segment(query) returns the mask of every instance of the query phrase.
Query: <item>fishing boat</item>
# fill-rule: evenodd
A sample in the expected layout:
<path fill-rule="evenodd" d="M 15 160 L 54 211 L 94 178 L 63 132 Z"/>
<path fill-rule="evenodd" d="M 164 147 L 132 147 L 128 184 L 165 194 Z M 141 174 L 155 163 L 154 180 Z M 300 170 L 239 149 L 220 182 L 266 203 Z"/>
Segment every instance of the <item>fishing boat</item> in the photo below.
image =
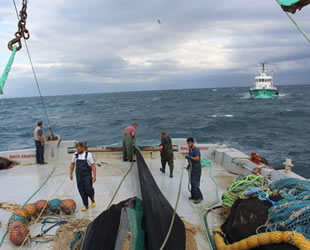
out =
<path fill-rule="evenodd" d="M 228 145 L 199 142 L 195 145 L 200 149 L 202 169 L 200 187 L 204 196 L 202 202 L 196 204 L 189 199 L 190 191 L 191 167 L 185 157 L 188 153 L 186 139 L 172 139 L 175 169 L 173 179 L 160 171 L 161 162 L 159 146 L 153 145 L 146 146 L 135 145 L 136 161 L 126 162 L 122 160 L 122 148 L 111 145 L 87 147 L 87 151 L 93 154 L 97 168 L 97 179 L 94 185 L 97 204 L 82 213 L 81 209 L 83 205 L 77 189 L 75 179 L 69 179 L 69 169 L 77 142 L 74 138 L 62 141 L 59 135 L 55 136 L 50 125 L 51 135 L 46 137 L 44 159 L 49 163 L 42 165 L 36 163 L 36 150 L 32 148 L 28 149 L 0 152 L 0 200 L 0 249 L 54 249 L 60 250 L 71 249 L 93 250 L 101 249 L 130 250 L 138 249 L 159 250 L 253 249 L 268 245 L 277 249 L 296 249 L 309 250 L 310 246 L 309 224 L 310 218 L 310 182 L 292 171 L 292 159 L 286 159 L 283 169 L 272 169 L 256 152 L 248 155 Z M 0 90 L 2 91 L 16 52 L 22 48 L 21 39 L 29 39 L 29 32 L 26 28 L 27 11 L 27 0 L 24 0 L 19 23 L 19 30 L 8 44 L 12 54 L 1 81 Z M 260 75 L 256 77 L 256 86 L 250 90 L 253 98 L 271 98 L 279 95 L 272 83 L 272 78 L 266 74 L 264 63 L 260 67 Z M 49 119 L 36 77 L 35 78 L 48 124 Z M 30 51 L 26 46 L 29 58 L 31 63 Z M 34 77 L 35 72 L 31 62 Z"/>
<path fill-rule="evenodd" d="M 259 75 L 255 77 L 255 85 L 254 87 L 250 89 L 250 94 L 251 98 L 256 99 L 267 99 L 276 98 L 279 94 L 278 90 L 276 89 L 278 88 L 273 85 L 273 77 L 267 74 L 267 67 L 266 63 L 262 63 L 258 65 L 259 69 Z"/>
<path fill-rule="evenodd" d="M 144 146 L 140 147 L 142 157 L 145 161 L 159 189 L 163 195 L 176 211 L 180 218 L 189 223 L 197 230 L 194 238 L 198 249 L 212 249 L 209 245 L 206 233 L 211 232 L 224 223 L 217 211 L 206 209 L 221 204 L 220 197 L 235 180 L 237 176 L 245 176 L 256 173 L 270 182 L 274 182 L 284 178 L 296 178 L 304 181 L 303 177 L 285 169 L 275 170 L 258 162 L 252 161 L 250 156 L 228 145 L 199 143 L 195 145 L 200 149 L 202 158 L 209 160 L 209 165 L 203 168 L 201 180 L 201 189 L 204 195 L 204 201 L 197 206 L 188 199 L 189 194 L 188 187 L 187 174 L 184 169 L 187 164 L 184 157 L 188 152 L 186 139 L 172 139 L 175 164 L 174 178 L 170 178 L 159 170 L 160 166 L 160 154 L 158 146 Z M 72 155 L 75 151 L 75 141 L 62 141 L 58 135 L 56 140 L 50 140 L 46 142 L 45 151 L 45 158 L 48 163 L 47 165 L 36 165 L 35 160 L 35 149 L 0 152 L 0 156 L 13 161 L 19 165 L 7 170 L 2 170 L 0 176 L 0 190 L 8 190 L 1 193 L 1 201 L 20 204 L 26 201 L 30 203 L 43 199 L 48 200 L 56 197 L 62 200 L 71 198 L 75 200 L 78 208 L 82 208 L 82 203 L 77 190 L 75 180 L 71 181 L 68 176 Z M 130 197 L 138 197 L 143 200 L 143 192 L 139 177 L 138 161 L 132 164 L 122 161 L 122 148 L 114 146 L 90 147 L 86 150 L 93 153 L 97 166 L 97 179 L 95 187 L 97 206 L 84 213 L 77 209 L 70 219 L 85 218 L 92 220 L 106 209 L 111 201 L 116 204 Z M 0 210 L 0 220 L 4 226 L 0 229 L 0 239 L 4 236 L 12 211 Z M 29 249 L 51 249 L 53 242 L 39 244 L 34 240 L 30 240 L 25 246 Z M 30 226 L 30 233 L 31 239 L 40 234 L 42 225 L 38 223 Z M 6 237 L 2 245 L 3 249 L 15 249 L 14 245 L 10 242 L 10 238 Z M 52 235 L 56 233 L 57 226 L 48 233 Z M 179 199 L 178 207 L 174 206 Z M 212 234 L 210 241 L 214 243 Z M 184 181 L 180 184 L 182 176 Z M 31 195 L 36 192 L 35 196 Z M 119 191 L 115 192 L 119 187 Z"/>

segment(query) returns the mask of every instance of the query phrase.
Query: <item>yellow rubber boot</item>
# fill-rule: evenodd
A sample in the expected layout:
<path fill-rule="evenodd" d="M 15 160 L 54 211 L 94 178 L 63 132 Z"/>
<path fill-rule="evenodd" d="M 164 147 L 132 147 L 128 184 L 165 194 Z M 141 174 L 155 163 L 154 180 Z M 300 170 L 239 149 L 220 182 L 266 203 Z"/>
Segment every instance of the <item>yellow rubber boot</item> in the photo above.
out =
<path fill-rule="evenodd" d="M 96 202 L 94 200 L 92 203 L 92 207 L 96 207 Z"/>
<path fill-rule="evenodd" d="M 80 210 L 83 212 L 87 211 L 89 209 L 85 206 Z"/>

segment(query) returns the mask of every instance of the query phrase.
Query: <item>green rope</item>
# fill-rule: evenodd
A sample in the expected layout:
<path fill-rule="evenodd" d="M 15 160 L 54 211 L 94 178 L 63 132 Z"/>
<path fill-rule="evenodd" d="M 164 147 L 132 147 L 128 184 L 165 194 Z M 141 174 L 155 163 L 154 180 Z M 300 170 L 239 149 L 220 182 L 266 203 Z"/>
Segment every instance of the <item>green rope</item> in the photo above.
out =
<path fill-rule="evenodd" d="M 207 240 L 211 250 L 214 250 L 213 246 L 211 242 L 211 240 L 207 232 L 207 226 L 203 217 L 204 214 L 207 210 L 216 205 L 219 203 L 220 203 L 219 188 L 219 187 L 214 177 L 213 178 L 212 170 L 213 168 L 211 163 L 210 165 L 206 167 L 210 167 L 209 176 L 215 185 L 216 189 L 216 201 L 212 202 L 210 205 L 205 208 L 202 209 L 200 213 L 200 218 L 203 224 L 203 225 Z"/>
<path fill-rule="evenodd" d="M 53 169 L 45 180 L 37 189 L 24 203 L 21 207 L 22 208 L 39 192 L 48 181 L 51 177 L 55 171 L 56 168 L 58 164 L 59 152 L 59 143 L 58 146 L 58 150 L 55 164 Z M 0 249 L 8 233 L 8 231 L 6 231 L 2 238 L 0 242 Z"/>
<path fill-rule="evenodd" d="M 114 193 L 114 194 L 110 202 L 107 207 L 107 209 L 109 209 L 113 202 L 119 190 L 125 179 L 132 169 L 134 164 L 134 162 L 132 162 L 130 167 L 129 169 L 123 177 L 116 190 Z"/>
<path fill-rule="evenodd" d="M 223 193 L 222 197 L 223 205 L 227 206 L 228 207 L 232 207 L 232 206 L 237 199 L 246 191 L 250 190 L 255 187 L 261 187 L 267 185 L 266 181 L 263 177 L 256 175 L 251 174 L 244 177 L 238 176 L 234 183 L 231 185 L 229 187 L 225 193 Z"/>
<path fill-rule="evenodd" d="M 182 161 L 182 169 L 181 176 L 179 184 L 179 188 L 176 202 L 173 214 L 169 228 L 168 232 L 164 241 L 160 249 L 161 250 L 163 250 L 168 240 L 171 233 L 175 218 L 176 214 L 176 212 L 178 205 L 181 192 L 183 179 L 184 171 L 184 161 Z"/>
<path fill-rule="evenodd" d="M 286 14 L 295 25 L 297 28 L 309 43 L 310 43 L 310 38 L 305 32 L 302 28 L 297 22 L 291 14 L 287 12 L 285 12 Z M 281 6 L 281 4 L 280 0 L 276 0 L 279 5 Z"/>
<path fill-rule="evenodd" d="M 3 93 L 3 89 L 6 81 L 8 77 L 8 75 L 11 69 L 11 67 L 13 63 L 15 56 L 17 47 L 15 46 L 14 45 L 12 53 L 7 64 L 3 73 L 0 79 L 0 92 L 1 96 Z"/>
<path fill-rule="evenodd" d="M 129 169 L 123 177 L 116 190 L 110 202 L 107 207 L 108 210 L 112 204 L 112 203 L 114 200 L 121 186 L 125 179 L 132 169 L 133 167 L 134 162 L 133 161 Z M 133 147 L 139 151 L 140 152 L 141 152 L 139 148 L 139 147 L 134 144 Z"/>

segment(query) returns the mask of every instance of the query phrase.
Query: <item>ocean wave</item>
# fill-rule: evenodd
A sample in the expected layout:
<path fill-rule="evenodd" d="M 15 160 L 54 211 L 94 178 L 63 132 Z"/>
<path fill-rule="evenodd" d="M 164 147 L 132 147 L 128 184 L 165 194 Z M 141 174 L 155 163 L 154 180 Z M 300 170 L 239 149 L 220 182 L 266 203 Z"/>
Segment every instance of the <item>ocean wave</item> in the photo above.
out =
<path fill-rule="evenodd" d="M 249 93 L 250 92 L 244 92 L 246 93 L 241 93 L 237 95 L 240 96 L 240 99 L 250 99 L 251 97 Z"/>
<path fill-rule="evenodd" d="M 134 121 L 138 122 L 137 135 L 137 145 L 158 145 L 160 140 L 159 130 L 165 129 L 172 138 L 180 138 L 193 137 L 202 143 L 225 143 L 247 153 L 255 151 L 268 156 L 268 160 L 272 163 L 283 160 L 293 152 L 292 158 L 298 167 L 294 168 L 309 179 L 310 173 L 306 171 L 310 157 L 306 152 L 310 139 L 310 106 L 309 102 L 310 92 L 310 85 L 308 86 L 286 86 L 280 88 L 280 99 L 272 100 L 249 101 L 248 88 L 228 88 L 218 89 L 217 94 L 210 89 L 145 92 L 116 93 L 92 95 L 68 96 L 45 97 L 48 113 L 55 133 L 59 134 L 63 140 L 75 140 L 88 141 L 89 145 L 95 146 L 102 145 L 121 145 L 123 129 Z M 0 151 L 34 147 L 32 134 L 37 120 L 43 120 L 45 133 L 48 133 L 46 121 L 39 98 L 18 98 L 16 99 L 1 99 L 0 124 L 1 138 Z"/>
<path fill-rule="evenodd" d="M 214 114 L 212 115 L 208 115 L 208 117 L 217 118 L 218 117 L 223 118 L 224 117 L 228 118 L 232 118 L 235 116 L 231 114 L 227 114 L 221 115 L 223 114 L 217 115 L 218 114 Z"/>

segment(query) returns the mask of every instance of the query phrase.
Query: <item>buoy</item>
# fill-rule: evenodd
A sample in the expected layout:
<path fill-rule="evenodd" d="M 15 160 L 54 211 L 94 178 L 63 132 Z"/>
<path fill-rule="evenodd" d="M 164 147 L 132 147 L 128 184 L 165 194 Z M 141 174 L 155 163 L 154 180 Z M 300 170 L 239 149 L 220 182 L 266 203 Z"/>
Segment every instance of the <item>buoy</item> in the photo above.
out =
<path fill-rule="evenodd" d="M 29 215 L 26 210 L 22 209 L 17 209 L 11 214 L 14 215 L 20 215 L 24 217 L 26 219 L 30 218 L 29 217 Z"/>
<path fill-rule="evenodd" d="M 36 213 L 36 208 L 34 204 L 26 204 L 23 208 L 29 215 L 30 216 L 34 216 Z"/>
<path fill-rule="evenodd" d="M 71 199 L 67 199 L 67 200 L 62 201 L 60 205 L 61 210 L 66 214 L 70 215 L 70 214 L 74 213 L 76 209 L 76 205 L 75 201 Z"/>
<path fill-rule="evenodd" d="M 45 200 L 38 200 L 35 204 L 36 211 L 39 213 L 41 212 L 43 208 L 46 209 L 47 205 L 47 201 Z"/>
<path fill-rule="evenodd" d="M 10 234 L 10 239 L 13 244 L 17 246 L 19 246 L 23 243 L 27 236 L 29 232 L 29 230 L 25 227 L 27 226 L 15 226 L 15 227 L 11 229 Z"/>
<path fill-rule="evenodd" d="M 27 224 L 26 218 L 20 215 L 12 215 L 9 219 L 9 224 L 12 222 L 16 221 L 20 221 L 25 224 Z"/>
<path fill-rule="evenodd" d="M 25 224 L 21 221 L 14 221 L 8 224 L 8 231 L 10 232 L 14 227 L 19 226 L 25 226 Z"/>
<path fill-rule="evenodd" d="M 60 205 L 62 201 L 59 199 L 54 199 L 48 202 L 48 207 L 51 212 L 56 212 L 60 211 Z"/>

